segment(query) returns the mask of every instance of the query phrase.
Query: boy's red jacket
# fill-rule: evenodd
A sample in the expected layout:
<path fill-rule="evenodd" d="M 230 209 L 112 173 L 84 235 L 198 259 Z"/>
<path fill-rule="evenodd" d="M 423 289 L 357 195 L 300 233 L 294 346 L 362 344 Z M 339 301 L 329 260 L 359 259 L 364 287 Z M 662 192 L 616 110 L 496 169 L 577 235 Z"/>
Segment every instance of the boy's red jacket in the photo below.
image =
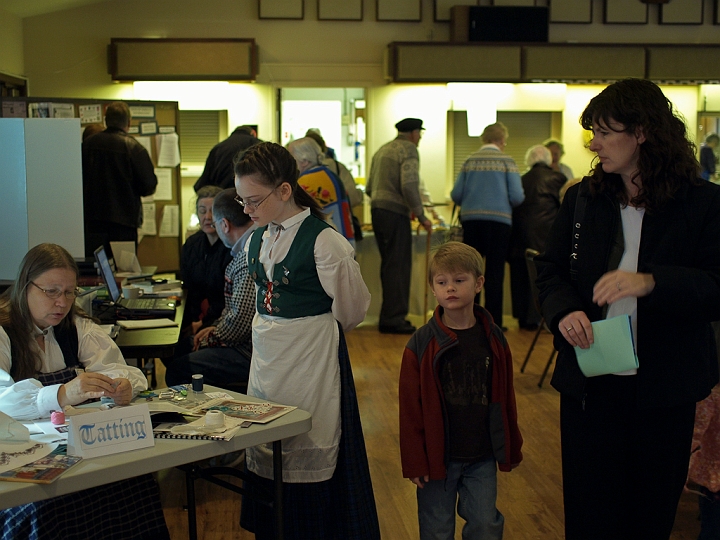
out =
<path fill-rule="evenodd" d="M 399 394 L 400 445 L 403 476 L 409 478 L 429 476 L 433 481 L 446 478 L 445 446 L 449 436 L 446 431 L 444 398 L 438 376 L 438 360 L 449 348 L 457 345 L 457 335 L 442 323 L 441 317 L 443 308 L 438 306 L 431 320 L 411 337 L 404 351 L 401 368 Z M 476 305 L 475 316 L 485 330 L 492 354 L 492 378 L 488 417 L 488 424 L 495 458 L 501 471 L 509 471 L 522 461 L 522 438 L 517 423 L 517 414 L 513 383 L 513 370 L 511 353 L 501 329 L 492 323 L 488 312 Z"/>

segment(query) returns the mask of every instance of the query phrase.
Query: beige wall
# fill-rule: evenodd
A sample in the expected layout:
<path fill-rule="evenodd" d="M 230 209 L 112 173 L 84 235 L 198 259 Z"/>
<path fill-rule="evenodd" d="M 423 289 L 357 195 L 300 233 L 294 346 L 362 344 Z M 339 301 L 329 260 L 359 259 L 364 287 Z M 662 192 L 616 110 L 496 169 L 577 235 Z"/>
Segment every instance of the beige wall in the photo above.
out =
<path fill-rule="evenodd" d="M 329 86 L 366 87 L 383 85 L 383 59 L 387 44 L 393 41 L 448 41 L 449 23 L 433 23 L 433 0 L 422 0 L 423 22 L 392 23 L 375 21 L 375 1 L 364 1 L 364 21 L 316 21 L 317 0 L 304 0 L 306 18 L 301 21 L 258 20 L 257 0 L 116 0 L 27 18 L 23 20 L 25 74 L 32 79 L 32 91 L 35 95 L 89 97 L 117 97 L 124 92 L 112 83 L 106 69 L 106 47 L 112 37 L 215 37 L 254 38 L 259 46 L 261 68 L 257 83 L 275 86 Z M 658 25 L 658 6 L 650 6 L 650 23 L 646 25 L 602 25 L 603 2 L 593 2 L 595 24 L 550 24 L 550 42 L 597 42 L 716 43 L 718 27 L 713 24 L 712 2 L 705 2 L 705 23 L 701 25 Z M 0 32 L 0 40 L 7 39 L 12 43 L 18 42 L 18 30 L 15 16 L 2 17 L 0 21 L 10 20 L 11 32 Z M 15 59 L 12 68 L 23 70 L 22 61 Z M 1 47 L 0 58 L 2 63 L 6 47 Z"/>
<path fill-rule="evenodd" d="M 26 71 L 33 81 L 34 93 L 40 95 L 90 97 L 107 97 L 112 84 L 106 68 L 106 47 L 112 37 L 209 37 L 254 38 L 259 46 L 260 68 L 258 83 L 276 86 L 332 86 L 363 87 L 383 84 L 383 53 L 388 43 L 397 40 L 420 41 L 431 39 L 448 40 L 448 24 L 432 22 L 432 2 L 424 1 L 424 23 L 381 23 L 375 21 L 375 1 L 365 1 L 365 20 L 361 22 L 316 21 L 316 0 L 305 0 L 305 21 L 257 20 L 257 0 L 121 0 L 101 3 L 24 19 Z"/>
<path fill-rule="evenodd" d="M 0 72 L 20 76 L 25 72 L 23 49 L 22 45 L 23 39 L 22 20 L 14 15 L 5 11 L 0 8 Z"/>
<path fill-rule="evenodd" d="M 363 87 L 367 89 L 368 110 L 367 165 L 377 148 L 395 136 L 394 123 L 404 116 L 422 117 L 427 128 L 420 146 L 422 176 L 435 200 L 442 200 L 453 179 L 448 177 L 447 111 L 453 106 L 445 85 L 388 85 L 383 76 L 383 62 L 387 44 L 393 41 L 447 41 L 449 33 L 449 23 L 433 23 L 433 0 L 422 0 L 423 22 L 389 23 L 375 21 L 375 1 L 365 0 L 363 22 L 316 21 L 317 0 L 304 0 L 306 18 L 301 21 L 257 20 L 257 0 L 113 0 L 24 19 L 21 29 L 16 17 L 0 17 L 0 45 L 7 39 L 12 44 L 23 40 L 24 52 L 5 54 L 7 47 L 0 46 L 0 68 L 9 63 L 9 71 L 22 71 L 30 80 L 31 95 L 41 96 L 179 100 L 181 109 L 203 108 L 228 110 L 230 127 L 244 123 L 258 123 L 264 139 L 275 139 L 275 89 L 279 87 Z M 202 86 L 170 84 L 152 85 L 114 84 L 107 73 L 106 48 L 112 37 L 216 37 L 255 38 L 259 48 L 260 71 L 256 84 L 229 84 L 221 90 L 205 91 Z M 651 6 L 649 25 L 602 25 L 602 2 L 594 2 L 594 21 L 591 25 L 555 24 L 550 26 L 550 41 L 605 42 L 715 43 L 719 27 L 712 25 L 712 2 L 705 2 L 705 24 L 698 26 L 658 26 L 658 6 Z M 567 86 L 564 101 L 539 95 L 541 85 L 517 85 L 511 97 L 498 101 L 498 110 L 549 110 L 563 113 L 562 135 L 566 148 L 566 161 L 578 176 L 588 172 L 592 155 L 584 148 L 585 140 L 577 118 L 589 100 L 603 88 L 596 86 Z M 701 101 L 697 86 L 680 89 L 681 109 L 694 136 L 697 126 L 697 102 Z"/>

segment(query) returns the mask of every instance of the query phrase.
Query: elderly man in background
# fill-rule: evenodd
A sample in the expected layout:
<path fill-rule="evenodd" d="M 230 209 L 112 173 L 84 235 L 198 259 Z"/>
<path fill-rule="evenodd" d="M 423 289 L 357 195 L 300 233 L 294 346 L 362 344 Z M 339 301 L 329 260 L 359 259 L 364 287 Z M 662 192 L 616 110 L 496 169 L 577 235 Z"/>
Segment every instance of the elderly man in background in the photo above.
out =
<path fill-rule="evenodd" d="M 512 223 L 512 209 L 524 201 L 524 193 L 520 175 L 514 159 L 503 152 L 509 134 L 505 124 L 497 123 L 486 126 L 481 136 L 482 147 L 470 156 L 463 165 L 451 193 L 452 200 L 461 207 L 461 220 L 463 227 L 463 241 L 477 250 L 486 258 L 485 281 L 485 307 L 491 314 L 495 323 L 506 330 L 502 323 L 504 274 L 510 239 Z"/>
<path fill-rule="evenodd" d="M 564 154 L 564 146 L 559 140 L 553 139 L 548 139 L 542 144 L 551 152 L 552 160 L 551 167 L 552 169 L 561 173 L 565 176 L 567 180 L 573 180 L 574 177 L 571 168 L 565 164 L 561 162 L 561 159 Z"/>
<path fill-rule="evenodd" d="M 414 118 L 406 118 L 395 124 L 398 134 L 396 138 L 382 146 L 373 157 L 366 192 L 371 198 L 371 211 L 373 228 L 381 259 L 381 280 L 383 297 L 379 320 L 380 333 L 413 334 L 416 328 L 406 319 L 409 309 L 412 256 L 411 218 L 413 214 L 429 233 L 432 229 L 432 222 L 424 215 L 420 189 L 418 144 L 421 138 L 422 120 Z"/>

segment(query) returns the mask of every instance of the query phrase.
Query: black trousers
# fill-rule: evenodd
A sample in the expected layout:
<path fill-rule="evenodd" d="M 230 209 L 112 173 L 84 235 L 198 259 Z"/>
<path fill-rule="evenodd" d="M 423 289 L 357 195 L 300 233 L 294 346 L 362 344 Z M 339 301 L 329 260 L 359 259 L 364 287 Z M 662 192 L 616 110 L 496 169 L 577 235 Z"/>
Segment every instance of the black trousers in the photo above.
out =
<path fill-rule="evenodd" d="M 529 276 L 527 268 L 527 263 L 524 257 L 510 257 L 509 261 L 511 293 L 512 299 L 512 311 L 513 317 L 517 318 L 521 327 L 540 323 L 541 316 L 536 307 Z"/>
<path fill-rule="evenodd" d="M 695 402 L 665 408 L 639 409 L 637 405 L 637 377 L 609 375 L 587 379 L 584 403 L 561 394 L 561 430 L 566 540 L 667 540 L 671 534 L 678 504 L 687 475 L 695 415 Z"/>
<path fill-rule="evenodd" d="M 510 240 L 511 226 L 500 222 L 485 220 L 464 220 L 463 225 L 463 242 L 477 250 L 485 259 L 485 307 L 490 313 L 498 326 L 502 326 L 503 302 L 503 293 L 505 266 Z"/>
<path fill-rule="evenodd" d="M 396 327 L 404 325 L 409 309 L 409 303 L 412 261 L 412 241 L 410 221 L 409 217 L 390 211 L 376 208 L 372 210 L 372 224 L 381 259 L 381 266 L 380 273 L 383 299 L 378 323 L 382 326 Z"/>
<path fill-rule="evenodd" d="M 136 227 L 129 227 L 115 223 L 99 221 L 87 221 L 84 226 L 85 242 L 85 256 L 92 258 L 96 249 L 102 245 L 104 246 L 109 258 L 113 256 L 109 241 L 134 241 L 137 249 L 138 234 Z"/>

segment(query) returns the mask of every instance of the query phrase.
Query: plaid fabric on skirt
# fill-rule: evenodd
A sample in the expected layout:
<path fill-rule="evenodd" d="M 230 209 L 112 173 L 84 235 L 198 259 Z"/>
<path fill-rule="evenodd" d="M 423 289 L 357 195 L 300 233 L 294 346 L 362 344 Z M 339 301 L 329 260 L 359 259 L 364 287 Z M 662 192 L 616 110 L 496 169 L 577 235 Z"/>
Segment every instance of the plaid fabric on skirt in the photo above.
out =
<path fill-rule="evenodd" d="M 44 540 L 48 539 L 81 540 L 97 539 L 112 540 L 169 540 L 170 538 L 163 514 L 158 487 L 151 474 L 141 476 L 34 503 L 27 504 L 0 511 L 1 540 Z"/>
<path fill-rule="evenodd" d="M 50 386 L 56 384 L 64 384 L 71 381 L 77 377 L 77 372 L 75 367 L 67 367 L 57 371 L 48 373 L 36 373 L 36 379 L 44 386 Z"/>
<path fill-rule="evenodd" d="M 379 526 L 351 365 L 343 331 L 339 326 L 340 336 L 338 356 L 340 369 L 341 393 L 341 436 L 337 465 L 333 476 L 330 480 L 314 483 L 283 483 L 283 494 L 286 540 L 375 540 L 380 538 Z M 271 508 L 248 497 L 243 497 L 240 525 L 255 534 L 256 540 L 274 540 L 273 512 Z M 252 481 L 244 483 L 244 487 L 254 494 L 273 493 L 273 481 L 259 476 L 246 470 Z"/>

